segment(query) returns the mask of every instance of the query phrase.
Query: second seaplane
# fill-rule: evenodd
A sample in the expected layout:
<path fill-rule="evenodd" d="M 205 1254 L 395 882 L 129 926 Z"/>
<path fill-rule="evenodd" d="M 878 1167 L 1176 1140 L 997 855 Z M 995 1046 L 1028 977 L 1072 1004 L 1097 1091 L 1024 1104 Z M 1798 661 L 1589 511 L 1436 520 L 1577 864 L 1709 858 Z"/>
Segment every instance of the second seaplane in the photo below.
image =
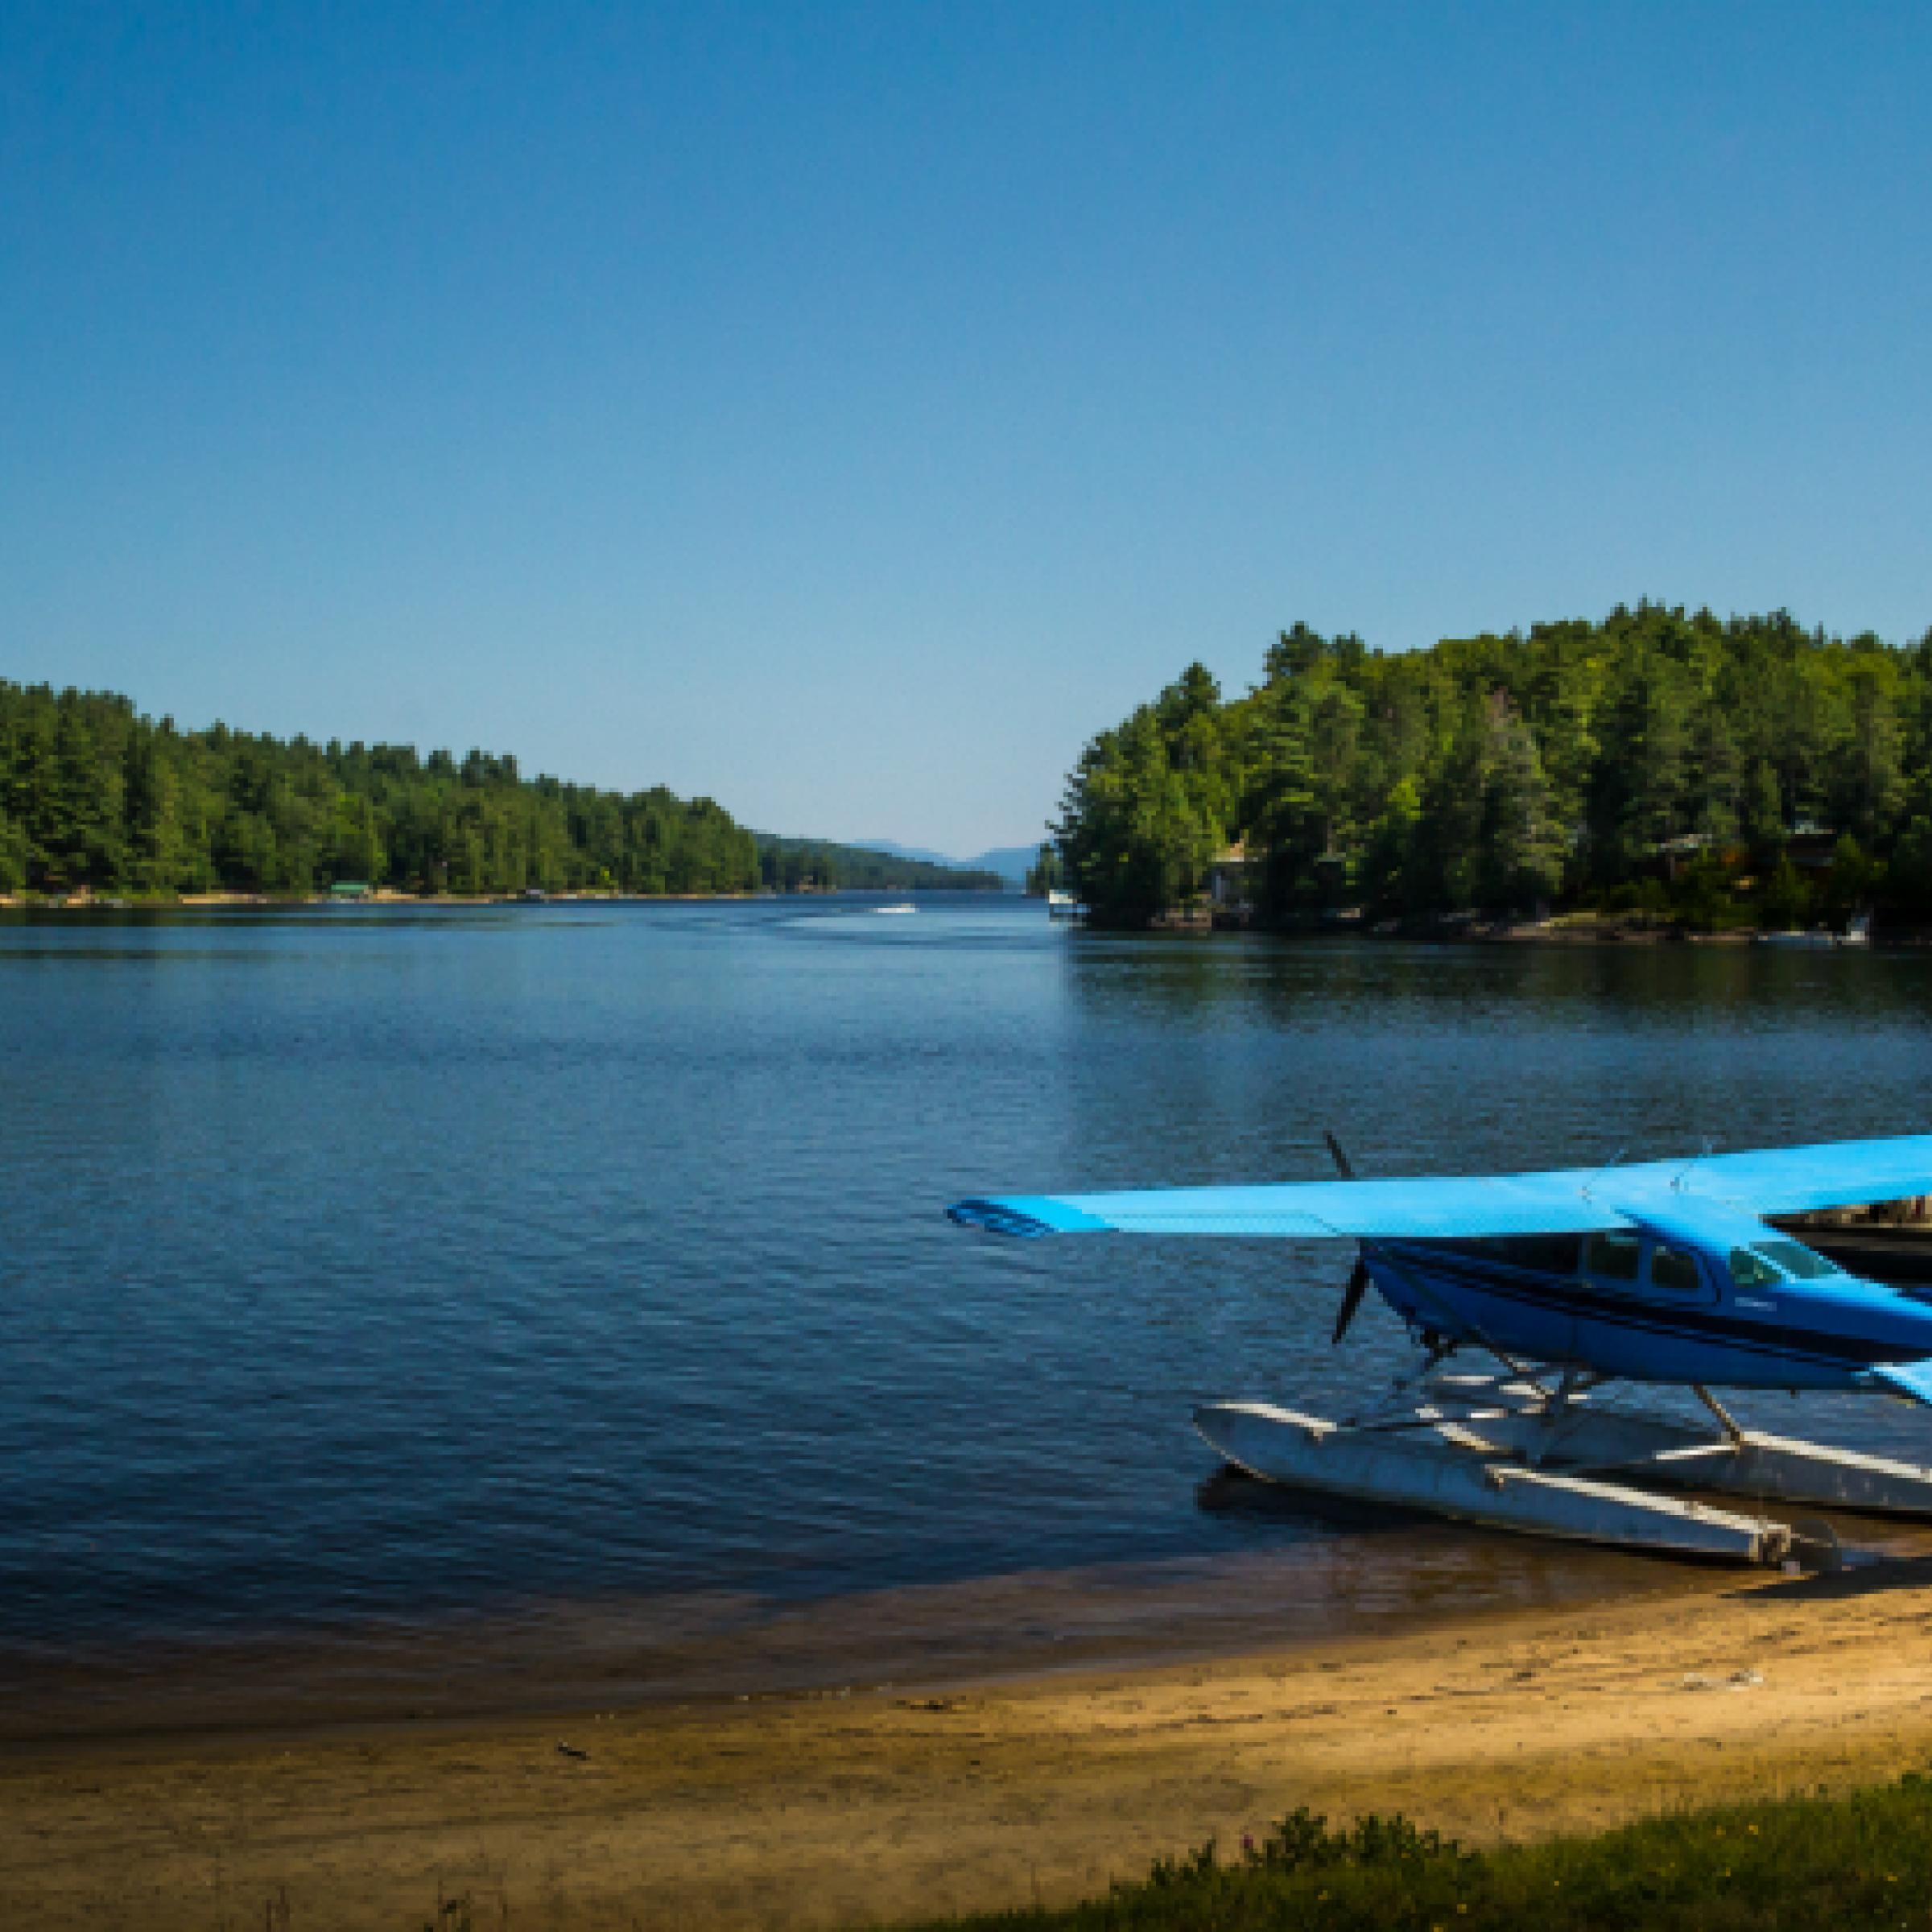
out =
<path fill-rule="evenodd" d="M 1932 1406 L 1932 1290 L 1855 1276 L 1771 1220 L 1932 1194 L 1932 1134 L 1495 1176 L 1357 1179 L 1331 1136 L 1339 1179 L 1311 1183 L 969 1198 L 947 1210 L 956 1222 L 1012 1236 L 1097 1233 L 1352 1241 L 1358 1249 L 1333 1332 L 1339 1344 L 1371 1286 L 1406 1324 L 1421 1358 L 1382 1402 L 1341 1422 L 1255 1401 L 1208 1403 L 1195 1410 L 1195 1427 L 1226 1460 L 1266 1480 L 1542 1534 L 1771 1563 L 1829 1561 L 1836 1542 L 1826 1525 L 1767 1518 L 1767 1502 L 1932 1517 L 1932 1468 L 1759 1431 L 1741 1423 L 1713 1390 L 1859 1391 Z M 1711 1419 L 1708 1428 L 1590 1401 L 1612 1382 L 1678 1385 L 1695 1393 Z M 1719 1508 L 1659 1488 L 1750 1498 L 1755 1513 Z"/>

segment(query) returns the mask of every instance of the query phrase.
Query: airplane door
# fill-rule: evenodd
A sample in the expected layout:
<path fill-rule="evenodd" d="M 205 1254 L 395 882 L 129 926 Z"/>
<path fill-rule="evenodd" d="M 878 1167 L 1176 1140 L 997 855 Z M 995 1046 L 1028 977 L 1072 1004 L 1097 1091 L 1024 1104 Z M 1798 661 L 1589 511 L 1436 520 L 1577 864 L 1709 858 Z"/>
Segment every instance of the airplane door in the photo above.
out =
<path fill-rule="evenodd" d="M 1650 1244 L 1643 1284 L 1652 1298 L 1679 1305 L 1715 1303 L 1719 1298 L 1719 1290 L 1697 1255 L 1689 1249 L 1658 1241 Z"/>
<path fill-rule="evenodd" d="M 1629 1373 L 1639 1361 L 1642 1337 L 1620 1308 L 1647 1298 L 1643 1241 L 1633 1232 L 1592 1232 L 1583 1239 L 1579 1287 L 1583 1292 L 1575 1327 L 1574 1347 L 1577 1356 L 1609 1373 Z"/>

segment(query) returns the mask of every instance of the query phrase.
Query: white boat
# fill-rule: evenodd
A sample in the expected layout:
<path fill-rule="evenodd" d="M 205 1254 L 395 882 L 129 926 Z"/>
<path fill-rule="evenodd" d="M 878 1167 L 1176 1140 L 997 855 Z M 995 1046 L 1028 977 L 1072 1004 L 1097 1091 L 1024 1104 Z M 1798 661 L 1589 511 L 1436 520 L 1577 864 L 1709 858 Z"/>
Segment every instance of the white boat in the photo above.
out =
<path fill-rule="evenodd" d="M 1050 919 L 1073 919 L 1081 916 L 1085 909 L 1077 900 L 1073 894 L 1060 889 L 1050 889 L 1046 894 L 1046 904 Z"/>
<path fill-rule="evenodd" d="M 916 912 L 917 907 L 909 902 L 873 907 L 875 912 L 883 914 L 910 914 Z"/>
<path fill-rule="evenodd" d="M 1871 944 L 1869 915 L 1860 915 L 1850 920 L 1843 934 L 1835 934 L 1822 926 L 1802 931 L 1793 931 L 1765 932 L 1757 935 L 1758 943 L 1787 948 L 1827 949 L 1836 947 L 1868 947 Z"/>

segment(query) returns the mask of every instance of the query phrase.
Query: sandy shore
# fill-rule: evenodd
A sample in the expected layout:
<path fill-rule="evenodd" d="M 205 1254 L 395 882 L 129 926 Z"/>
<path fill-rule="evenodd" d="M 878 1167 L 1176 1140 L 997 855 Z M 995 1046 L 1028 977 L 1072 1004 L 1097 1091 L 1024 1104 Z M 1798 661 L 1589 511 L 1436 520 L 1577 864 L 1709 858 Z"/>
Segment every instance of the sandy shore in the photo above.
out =
<path fill-rule="evenodd" d="M 470 1893 L 480 1926 L 815 1928 L 1076 1895 L 1142 1868 L 1150 1853 L 1256 1828 L 1301 1803 L 1335 1814 L 1394 1808 L 1473 1839 L 1542 1835 L 1752 1790 L 1805 1789 L 1884 1777 L 1932 1755 L 1932 1561 L 1918 1558 L 1834 1579 L 1737 1583 L 1692 1571 L 1663 1594 L 1181 1666 L 1037 1675 L 999 1685 L 803 1695 L 619 1712 L 433 1724 L 376 1723 L 276 1732 L 10 1745 L 0 1765 L 0 1922 L 15 1928 L 256 1926 L 285 1897 L 289 1931 L 420 1926 L 442 1896 Z"/>

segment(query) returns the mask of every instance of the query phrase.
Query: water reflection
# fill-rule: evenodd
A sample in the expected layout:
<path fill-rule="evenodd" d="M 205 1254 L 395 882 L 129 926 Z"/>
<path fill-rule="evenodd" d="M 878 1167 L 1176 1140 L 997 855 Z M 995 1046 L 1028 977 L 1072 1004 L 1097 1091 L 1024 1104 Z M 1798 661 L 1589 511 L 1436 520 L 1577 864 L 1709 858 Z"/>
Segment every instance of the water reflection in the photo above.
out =
<path fill-rule="evenodd" d="M 1324 1243 L 1002 1242 L 952 1228 L 939 1210 L 969 1191 L 1318 1175 L 1331 1128 L 1366 1173 L 1501 1168 L 1923 1126 L 1928 964 L 1916 956 L 1418 947 L 1364 941 L 1125 940 L 1053 929 L 1030 904 L 922 900 L 916 914 L 881 919 L 864 902 L 0 919 L 0 1224 L 9 1230 L 0 1352 L 0 1644 L 43 1659 L 69 1645 L 341 1631 L 661 1600 L 788 1604 L 1111 1564 L 1296 1559 L 1309 1575 L 1340 1577 L 1397 1531 L 1274 1501 L 1199 1506 L 1216 1462 L 1187 1426 L 1194 1401 L 1248 1395 L 1344 1410 L 1406 1358 L 1396 1324 L 1372 1304 L 1339 1352 L 1327 1340 L 1349 1256 Z M 1929 1437 L 1917 1413 L 1850 1402 L 1805 1405 L 1806 1427 L 1922 1458 Z M 1426 1546 L 1447 1577 L 1478 1544 L 1451 1531 Z M 1792 1426 L 1781 1401 L 1747 1418 Z"/>

